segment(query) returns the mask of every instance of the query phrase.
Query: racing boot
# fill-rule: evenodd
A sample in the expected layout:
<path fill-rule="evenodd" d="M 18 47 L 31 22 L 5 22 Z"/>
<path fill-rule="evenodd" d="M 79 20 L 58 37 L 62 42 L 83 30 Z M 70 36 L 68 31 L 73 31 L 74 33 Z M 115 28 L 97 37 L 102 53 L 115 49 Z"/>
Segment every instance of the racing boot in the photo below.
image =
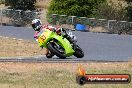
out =
<path fill-rule="evenodd" d="M 49 52 L 46 54 L 47 59 L 48 58 L 51 58 L 55 55 L 53 53 Z"/>

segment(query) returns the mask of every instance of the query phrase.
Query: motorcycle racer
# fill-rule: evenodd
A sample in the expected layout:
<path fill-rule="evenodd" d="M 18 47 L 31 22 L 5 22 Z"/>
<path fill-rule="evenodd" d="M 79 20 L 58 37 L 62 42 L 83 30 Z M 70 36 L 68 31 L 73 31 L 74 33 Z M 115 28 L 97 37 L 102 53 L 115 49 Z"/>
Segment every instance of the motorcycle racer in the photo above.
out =
<path fill-rule="evenodd" d="M 48 25 L 42 25 L 42 23 L 40 19 L 34 19 L 32 22 L 32 27 L 34 30 L 35 31 L 34 36 L 35 40 L 38 41 L 38 37 L 40 36 L 42 32 L 40 31 L 43 31 L 45 29 L 49 29 L 50 31 L 54 31 L 55 32 L 59 35 L 62 35 L 66 38 L 72 43 L 74 41 L 76 41 L 76 37 L 70 33 L 68 35 L 66 32 L 63 28 L 50 26 Z M 51 57 L 55 55 L 53 54 L 52 54 L 47 48 L 46 51 L 46 57 L 49 58 L 53 58 Z M 43 48 L 43 47 L 42 46 L 42 48 Z"/>

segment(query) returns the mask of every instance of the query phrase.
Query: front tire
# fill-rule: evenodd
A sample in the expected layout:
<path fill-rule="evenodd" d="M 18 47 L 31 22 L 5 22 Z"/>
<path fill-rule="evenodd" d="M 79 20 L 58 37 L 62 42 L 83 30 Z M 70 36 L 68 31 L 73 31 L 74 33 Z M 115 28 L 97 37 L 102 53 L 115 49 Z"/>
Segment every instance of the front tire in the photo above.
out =
<path fill-rule="evenodd" d="M 76 45 L 74 50 L 75 50 L 74 56 L 76 56 L 78 58 L 83 58 L 84 57 L 84 53 L 82 49 L 77 45 Z"/>
<path fill-rule="evenodd" d="M 65 59 L 66 57 L 64 51 L 64 49 L 60 46 L 63 50 L 63 52 L 60 52 L 59 49 L 56 48 L 57 44 L 56 46 L 56 43 L 52 42 L 49 42 L 48 47 L 48 48 L 51 52 L 57 56 L 62 59 Z"/>

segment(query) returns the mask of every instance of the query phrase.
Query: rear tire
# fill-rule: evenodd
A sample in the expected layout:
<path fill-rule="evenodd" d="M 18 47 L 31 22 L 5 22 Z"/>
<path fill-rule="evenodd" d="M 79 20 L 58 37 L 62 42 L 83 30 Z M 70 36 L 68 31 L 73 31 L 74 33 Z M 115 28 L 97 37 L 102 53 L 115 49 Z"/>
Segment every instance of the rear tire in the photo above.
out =
<path fill-rule="evenodd" d="M 74 50 L 75 50 L 74 56 L 76 56 L 78 58 L 83 58 L 84 57 L 84 53 L 82 49 L 77 45 L 76 45 Z"/>
<path fill-rule="evenodd" d="M 59 50 L 58 50 L 54 47 L 56 46 L 54 42 L 50 42 L 48 45 L 48 49 L 54 54 L 60 58 L 63 59 L 67 58 L 66 57 L 64 53 L 64 50 L 62 54 Z"/>

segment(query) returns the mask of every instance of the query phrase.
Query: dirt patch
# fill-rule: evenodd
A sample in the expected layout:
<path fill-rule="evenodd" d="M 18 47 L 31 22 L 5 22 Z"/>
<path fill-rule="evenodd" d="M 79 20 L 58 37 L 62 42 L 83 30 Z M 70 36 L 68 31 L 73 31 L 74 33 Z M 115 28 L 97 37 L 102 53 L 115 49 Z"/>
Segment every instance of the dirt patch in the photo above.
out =
<path fill-rule="evenodd" d="M 94 27 L 92 28 L 93 27 L 89 28 L 89 31 L 92 32 L 101 32 L 99 33 L 106 32 L 104 33 L 108 32 L 108 30 L 102 27 Z"/>
<path fill-rule="evenodd" d="M 132 71 L 132 67 L 129 65 L 132 64 L 132 62 L 118 62 L 120 63 L 116 62 L 112 63 L 113 62 L 103 63 L 94 63 L 90 62 L 86 63 L 43 63 L 45 62 L 39 63 L 25 63 L 17 62 L 19 63 L 11 62 L 7 62 L 5 63 L 0 63 L 0 70 L 1 70 L 12 73 L 15 72 L 19 72 L 17 73 L 24 72 L 29 72 L 34 70 L 49 69 L 62 69 L 60 70 L 64 69 L 67 70 L 71 72 L 76 72 L 78 67 L 81 65 L 82 65 L 85 70 L 86 67 L 86 70 L 96 69 L 97 70 L 109 70 L 107 69 L 112 70 L 127 70 Z"/>
<path fill-rule="evenodd" d="M 95 63 L 91 62 L 85 63 L 43 63 L 45 62 L 39 63 L 18 63 L 8 62 L 2 63 L 1 61 L 0 66 L 0 84 L 2 88 L 83 88 L 107 88 L 131 88 L 132 83 L 126 84 L 104 84 L 87 84 L 83 86 L 78 85 L 76 82 L 76 74 L 80 65 L 85 69 L 87 74 L 128 74 L 132 75 L 132 67 L 129 67 L 128 63 L 127 62 L 117 63 L 118 62 L 112 63 L 113 62 L 105 63 Z"/>
<path fill-rule="evenodd" d="M 52 0 L 37 0 L 36 7 L 38 8 L 47 9 L 51 1 Z"/>
<path fill-rule="evenodd" d="M 24 56 L 29 56 L 40 55 L 44 55 L 46 53 L 45 50 L 46 49 L 41 49 L 36 42 L 36 41 L 21 40 L 8 38 L 4 37 L 0 37 L 0 57 L 9 57 Z"/>

